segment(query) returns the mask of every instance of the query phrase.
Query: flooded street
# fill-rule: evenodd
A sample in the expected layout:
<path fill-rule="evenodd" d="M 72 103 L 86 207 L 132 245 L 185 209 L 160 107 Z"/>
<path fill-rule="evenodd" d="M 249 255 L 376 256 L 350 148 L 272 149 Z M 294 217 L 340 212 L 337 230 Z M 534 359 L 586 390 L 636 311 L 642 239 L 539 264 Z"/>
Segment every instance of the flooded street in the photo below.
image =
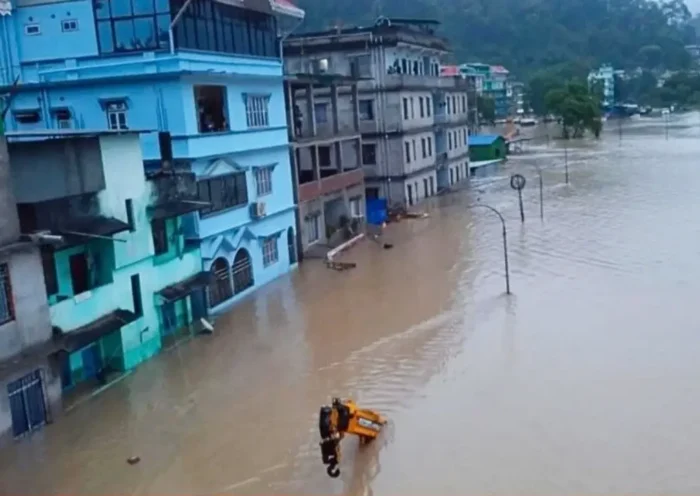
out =
<path fill-rule="evenodd" d="M 700 283 L 700 115 L 675 116 L 666 140 L 663 120 L 625 122 L 621 140 L 615 124 L 600 140 L 568 145 L 570 185 L 564 185 L 564 148 L 559 142 L 535 142 L 491 177 L 474 180 L 471 189 L 432 200 L 429 219 L 400 222 L 387 230 L 392 251 L 368 241 L 351 250 L 345 258 L 358 264 L 355 270 L 334 273 L 315 260 L 259 291 L 217 322 L 215 335 L 200 337 L 162 355 L 30 439 L 0 449 L 0 494 L 159 495 L 242 494 L 509 495 L 687 495 L 700 493 L 700 425 L 695 416 L 700 406 L 700 323 L 695 313 Z M 358 452 L 356 439 L 344 439 L 340 479 L 327 478 L 318 447 L 317 409 L 334 395 L 355 399 L 360 406 L 380 410 L 392 422 L 377 443 Z M 485 209 L 467 210 L 477 199 L 500 210 L 507 220 L 512 296 L 505 296 L 501 226 L 496 216 Z M 517 197 L 507 180 L 516 171 L 526 176 L 526 224 L 520 222 Z M 536 165 L 543 168 L 545 220 L 540 222 Z M 136 466 L 125 463 L 130 455 L 142 458 Z"/>

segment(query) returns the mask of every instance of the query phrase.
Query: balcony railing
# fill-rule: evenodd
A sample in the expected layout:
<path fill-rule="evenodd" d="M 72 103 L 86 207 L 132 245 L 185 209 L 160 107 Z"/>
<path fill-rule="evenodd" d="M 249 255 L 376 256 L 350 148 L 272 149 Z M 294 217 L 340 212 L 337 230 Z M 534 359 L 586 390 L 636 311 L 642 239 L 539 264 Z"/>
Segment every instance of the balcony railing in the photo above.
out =
<path fill-rule="evenodd" d="M 323 195 L 338 191 L 354 185 L 362 184 L 364 180 L 364 171 L 359 168 L 342 172 L 317 180 L 305 183 L 300 185 L 298 191 L 299 201 L 302 202 L 313 200 Z"/>

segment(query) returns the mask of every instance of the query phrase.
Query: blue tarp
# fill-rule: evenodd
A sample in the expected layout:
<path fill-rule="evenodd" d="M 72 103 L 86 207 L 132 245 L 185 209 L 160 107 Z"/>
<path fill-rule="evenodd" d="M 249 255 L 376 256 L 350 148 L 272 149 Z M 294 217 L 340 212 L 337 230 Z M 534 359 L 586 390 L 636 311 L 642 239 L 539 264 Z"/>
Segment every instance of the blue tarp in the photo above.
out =
<path fill-rule="evenodd" d="M 468 137 L 468 142 L 469 146 L 487 146 L 491 145 L 500 138 L 503 136 L 497 135 L 472 135 Z"/>
<path fill-rule="evenodd" d="M 366 201 L 367 223 L 374 225 L 380 225 L 386 222 L 388 214 L 387 209 L 387 199 L 378 198 L 376 199 L 367 199 Z"/>

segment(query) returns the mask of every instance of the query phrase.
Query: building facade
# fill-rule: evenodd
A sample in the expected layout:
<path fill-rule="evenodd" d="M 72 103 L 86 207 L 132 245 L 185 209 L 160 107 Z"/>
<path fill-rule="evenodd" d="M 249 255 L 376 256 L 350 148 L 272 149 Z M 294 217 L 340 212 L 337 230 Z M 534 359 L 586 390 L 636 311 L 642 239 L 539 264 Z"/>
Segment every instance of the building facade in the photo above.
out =
<path fill-rule="evenodd" d="M 60 408 L 61 391 L 59 374 L 50 357 L 53 351 L 52 330 L 42 268 L 42 261 L 39 247 L 21 234 L 5 138 L 0 133 L 0 445 L 3 440 L 24 435 L 41 427 L 52 418 L 52 412 Z"/>
<path fill-rule="evenodd" d="M 602 105 L 607 108 L 612 107 L 615 102 L 615 71 L 611 65 L 603 65 L 598 69 L 590 72 L 588 76 L 588 83 L 590 88 L 597 86 L 602 95 Z"/>
<path fill-rule="evenodd" d="M 54 356 L 63 392 L 78 396 L 108 382 L 151 357 L 183 331 L 191 332 L 193 322 L 207 315 L 206 289 L 212 278 L 210 272 L 203 272 L 199 244 L 186 243 L 181 219 L 203 206 L 196 198 L 197 190 L 194 173 L 180 173 L 166 168 L 148 178 L 144 175 L 140 139 L 138 133 L 48 130 L 43 136 L 39 132 L 11 134 L 10 152 L 12 177 L 21 231 L 29 236 L 51 236 L 59 240 L 41 246 L 40 264 L 43 268 L 43 301 L 48 302 Z"/>
<path fill-rule="evenodd" d="M 8 130 L 24 132 L 42 128 L 58 129 L 123 130 L 133 129 L 167 131 L 171 134 L 172 167 L 195 174 L 199 197 L 209 204 L 198 213 L 185 216 L 180 223 L 187 242 L 200 245 L 204 268 L 217 278 L 210 284 L 208 301 L 213 311 L 220 311 L 259 286 L 289 271 L 295 264 L 295 257 L 287 248 L 287 235 L 295 236 L 295 212 L 287 137 L 280 48 L 277 38 L 287 20 L 303 18 L 303 13 L 286 0 L 92 0 L 17 0 L 0 27 L 3 37 L 13 43 L 0 45 L 0 91 L 12 90 L 15 94 L 5 124 Z M 143 134 L 141 141 L 146 172 L 158 169 L 162 157 L 157 133 Z M 18 77 L 22 85 L 11 88 Z"/>
<path fill-rule="evenodd" d="M 361 156 L 365 177 L 367 199 L 384 198 L 389 204 L 412 205 L 427 197 L 437 194 L 440 188 L 449 186 L 450 169 L 456 183 L 458 170 L 460 180 L 468 177 L 463 171 L 468 169 L 466 85 L 461 77 L 440 77 L 440 65 L 450 51 L 448 43 L 436 34 L 437 23 L 430 21 L 399 21 L 381 18 L 373 26 L 365 28 L 349 28 L 291 36 L 285 44 L 285 66 L 288 73 L 306 72 L 362 78 L 358 83 L 359 124 L 362 140 Z M 354 119 L 354 112 L 340 112 L 341 128 Z M 353 95 L 340 93 L 341 107 L 351 99 Z"/>
<path fill-rule="evenodd" d="M 508 70 L 502 66 L 496 66 L 480 63 L 468 63 L 460 66 L 463 73 L 471 76 L 477 79 L 477 84 L 482 88 L 478 91 L 484 96 L 493 100 L 496 119 L 505 119 L 510 115 L 512 102 L 513 93 Z"/>
<path fill-rule="evenodd" d="M 359 95 L 357 81 L 350 77 L 306 74 L 288 75 L 286 83 L 288 127 L 292 145 L 291 158 L 298 209 L 297 215 L 298 251 L 302 255 L 316 248 L 322 252 L 352 238 L 365 230 L 365 195 L 364 174 L 361 161 L 362 142 L 360 128 Z M 350 119 L 342 119 L 340 114 L 351 115 Z"/>

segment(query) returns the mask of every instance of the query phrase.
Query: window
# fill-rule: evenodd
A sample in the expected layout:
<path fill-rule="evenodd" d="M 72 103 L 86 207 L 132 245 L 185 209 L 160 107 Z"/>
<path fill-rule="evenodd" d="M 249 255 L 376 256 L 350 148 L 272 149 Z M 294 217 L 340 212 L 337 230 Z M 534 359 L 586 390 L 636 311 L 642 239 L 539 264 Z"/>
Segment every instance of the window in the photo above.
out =
<path fill-rule="evenodd" d="M 140 280 L 140 274 L 135 274 L 131 276 L 131 285 L 132 297 L 134 312 L 137 316 L 143 316 L 143 309 L 141 289 Z"/>
<path fill-rule="evenodd" d="M 226 88 L 223 86 L 207 85 L 195 85 L 193 89 L 195 102 L 197 107 L 198 129 L 200 133 L 217 132 L 221 132 L 229 130 L 229 123 L 227 117 L 227 103 Z"/>
<path fill-rule="evenodd" d="M 127 217 L 127 222 L 129 226 L 129 229 L 132 233 L 135 229 L 135 224 L 133 206 L 133 199 L 125 199 L 125 206 Z"/>
<path fill-rule="evenodd" d="M 450 98 L 448 97 L 447 96 L 445 100 L 446 110 L 446 114 L 449 115 L 451 114 L 450 102 Z"/>
<path fill-rule="evenodd" d="M 448 150 L 452 150 L 452 134 L 450 131 L 448 134 Z"/>
<path fill-rule="evenodd" d="M 404 144 L 405 146 L 405 153 L 406 163 L 411 163 L 411 153 L 410 144 L 407 140 Z"/>
<path fill-rule="evenodd" d="M 41 248 L 42 265 L 47 296 L 51 296 L 58 293 L 58 283 L 55 262 L 55 256 L 53 248 L 44 244 Z"/>
<path fill-rule="evenodd" d="M 270 237 L 263 240 L 263 245 L 262 249 L 263 253 L 263 263 L 265 267 L 266 267 L 275 263 L 278 261 L 278 256 L 277 237 Z"/>
<path fill-rule="evenodd" d="M 374 105 L 373 107 L 374 101 L 372 100 L 360 100 L 359 105 L 360 119 L 363 120 L 370 121 L 374 120 Z"/>
<path fill-rule="evenodd" d="M 257 190 L 257 196 L 263 196 L 272 193 L 272 168 L 268 167 L 260 168 L 255 170 L 255 175 Z"/>
<path fill-rule="evenodd" d="M 41 34 L 41 30 L 39 25 L 37 24 L 28 24 L 26 25 L 25 26 L 25 34 L 29 36 L 32 36 Z"/>
<path fill-rule="evenodd" d="M 412 119 L 416 118 L 415 117 L 414 98 L 412 97 L 410 97 L 411 118 Z"/>
<path fill-rule="evenodd" d="M 18 111 L 14 112 L 14 118 L 18 124 L 32 124 L 40 122 L 41 118 L 40 114 L 38 110 L 30 110 L 26 111 Z"/>
<path fill-rule="evenodd" d="M 376 144 L 372 143 L 368 144 L 362 144 L 362 161 L 363 165 L 376 165 Z"/>
<path fill-rule="evenodd" d="M 427 178 L 423 178 L 423 185 L 424 197 L 428 197 L 429 195 L 428 180 Z"/>
<path fill-rule="evenodd" d="M 331 146 L 318 146 L 319 167 L 329 167 L 332 165 L 331 158 Z"/>
<path fill-rule="evenodd" d="M 154 251 L 155 255 L 159 255 L 167 253 L 169 249 L 169 240 L 167 234 L 167 227 L 165 219 L 154 219 L 151 223 L 152 236 L 154 245 Z"/>
<path fill-rule="evenodd" d="M 403 100 L 403 116 L 404 120 L 408 120 L 409 118 L 409 109 L 408 104 L 409 106 L 408 98 L 404 97 Z"/>
<path fill-rule="evenodd" d="M 435 194 L 434 187 L 434 179 L 432 175 L 429 179 L 430 187 L 430 194 L 431 196 Z"/>
<path fill-rule="evenodd" d="M 350 61 L 351 77 L 371 77 L 371 59 L 370 55 L 361 55 L 350 57 Z"/>
<path fill-rule="evenodd" d="M 464 94 L 462 97 L 462 112 L 465 113 L 467 112 L 467 102 L 466 97 Z"/>
<path fill-rule="evenodd" d="M 429 136 L 427 139 L 428 156 L 432 156 L 432 137 Z"/>
<path fill-rule="evenodd" d="M 362 217 L 361 201 L 361 197 L 354 197 L 349 200 L 349 209 L 351 218 L 358 218 Z"/>
<path fill-rule="evenodd" d="M 52 109 L 51 113 L 52 113 L 58 129 L 68 129 L 72 128 L 72 118 L 71 113 L 69 109 L 61 108 L 63 109 Z"/>
<path fill-rule="evenodd" d="M 432 101 L 430 97 L 426 97 L 426 113 L 427 117 L 431 117 L 431 112 L 432 112 L 431 108 L 432 104 Z"/>
<path fill-rule="evenodd" d="M 247 126 L 250 128 L 254 128 L 269 127 L 269 120 L 268 109 L 270 96 L 254 96 L 250 95 L 246 97 L 246 112 Z"/>
<path fill-rule="evenodd" d="M 427 156 L 427 142 L 425 138 L 421 138 L 421 142 L 422 154 L 423 158 L 426 158 Z"/>
<path fill-rule="evenodd" d="M 419 97 L 419 110 L 420 118 L 424 118 L 425 117 L 424 112 L 424 101 L 423 97 Z"/>
<path fill-rule="evenodd" d="M 198 183 L 198 192 L 200 200 L 212 204 L 205 207 L 200 211 L 202 215 L 206 215 L 231 208 L 247 204 L 248 200 L 247 187 L 245 172 L 239 172 L 201 180 Z"/>
<path fill-rule="evenodd" d="M 62 31 L 65 32 L 71 32 L 78 31 L 78 21 L 74 19 L 71 19 L 67 20 L 63 20 L 61 25 L 62 27 Z"/>
<path fill-rule="evenodd" d="M 314 213 L 306 217 L 305 222 L 305 228 L 307 237 L 307 241 L 309 244 L 318 241 L 320 237 L 320 213 Z"/>
<path fill-rule="evenodd" d="M 408 74 L 408 64 L 406 59 L 401 59 L 401 62 L 402 74 Z"/>
<path fill-rule="evenodd" d="M 418 68 L 418 63 L 419 62 L 415 61 L 413 63 L 413 74 L 417 75 L 419 71 Z"/>
<path fill-rule="evenodd" d="M 412 140 L 413 160 L 417 160 L 416 145 L 416 140 Z"/>
<path fill-rule="evenodd" d="M 9 267 L 7 264 L 0 264 L 0 325 L 15 320 L 14 306 L 11 283 Z"/>
<path fill-rule="evenodd" d="M 126 122 L 126 113 L 127 109 L 125 103 L 111 103 L 107 105 L 107 112 L 108 128 L 111 130 L 124 130 L 128 129 Z"/>
<path fill-rule="evenodd" d="M 105 0 L 95 3 L 95 20 L 97 28 L 99 47 L 102 54 L 144 51 L 167 47 L 169 42 L 168 30 L 171 18 L 169 3 L 163 0 Z"/>
<path fill-rule="evenodd" d="M 322 124 L 328 122 L 328 117 L 327 113 L 328 105 L 325 103 L 316 103 L 314 106 L 314 111 L 316 122 Z"/>
<path fill-rule="evenodd" d="M 458 112 L 457 102 L 457 98 L 456 96 L 452 96 L 452 101 L 453 113 L 457 114 Z"/>

